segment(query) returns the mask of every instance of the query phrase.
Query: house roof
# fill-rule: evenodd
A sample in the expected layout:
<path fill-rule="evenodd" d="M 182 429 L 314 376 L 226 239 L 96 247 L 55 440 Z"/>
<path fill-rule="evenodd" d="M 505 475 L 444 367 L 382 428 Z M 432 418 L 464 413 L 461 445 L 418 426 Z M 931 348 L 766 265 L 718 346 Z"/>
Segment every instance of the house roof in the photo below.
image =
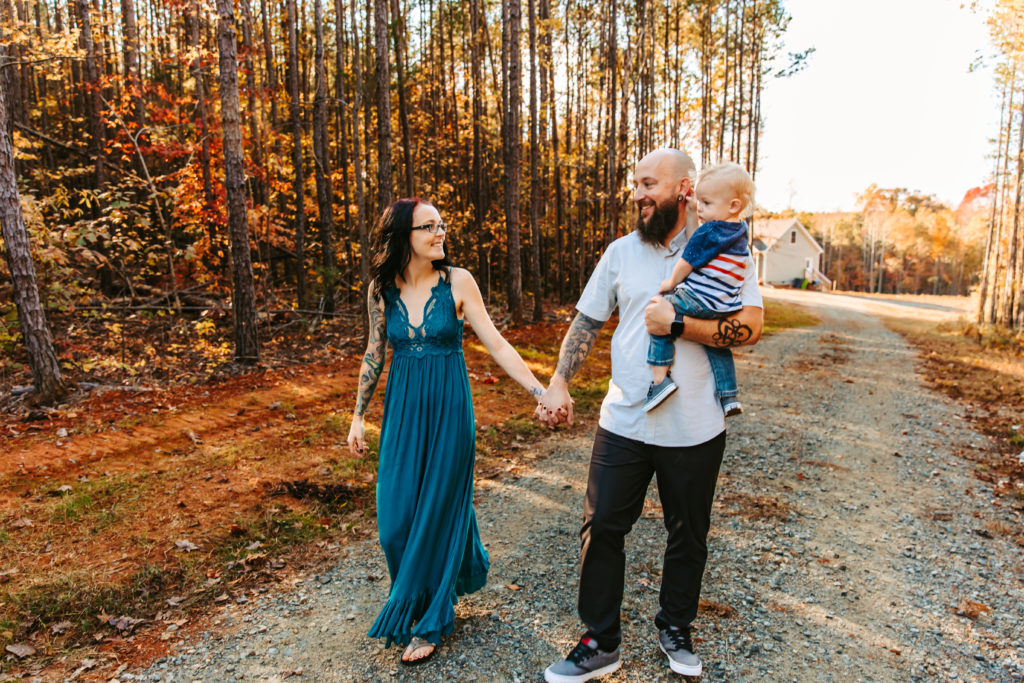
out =
<path fill-rule="evenodd" d="M 754 220 L 752 225 L 753 243 L 756 251 L 768 251 L 789 229 L 794 228 L 804 234 L 807 240 L 819 251 L 824 251 L 816 240 L 804 226 L 795 218 L 785 218 L 781 219 L 764 219 Z"/>

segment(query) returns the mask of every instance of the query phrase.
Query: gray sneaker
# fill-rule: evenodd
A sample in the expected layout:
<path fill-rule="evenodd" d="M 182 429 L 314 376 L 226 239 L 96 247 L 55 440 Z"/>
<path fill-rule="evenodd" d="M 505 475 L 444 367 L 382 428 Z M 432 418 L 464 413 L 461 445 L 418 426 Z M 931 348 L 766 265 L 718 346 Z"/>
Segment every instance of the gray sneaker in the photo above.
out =
<path fill-rule="evenodd" d="M 677 390 L 677 386 L 672 380 L 670 375 L 667 375 L 664 380 L 657 384 L 652 383 L 649 388 L 646 400 L 643 406 L 643 410 L 649 412 L 658 406 Z"/>
<path fill-rule="evenodd" d="M 659 646 L 668 658 L 672 671 L 687 676 L 699 676 L 702 671 L 702 664 L 700 658 L 695 654 L 689 627 L 670 627 L 659 631 Z"/>
<path fill-rule="evenodd" d="M 619 647 L 611 652 L 606 652 L 599 649 L 595 639 L 585 635 L 566 658 L 551 665 L 543 672 L 546 683 L 579 683 L 614 672 L 621 666 Z"/>

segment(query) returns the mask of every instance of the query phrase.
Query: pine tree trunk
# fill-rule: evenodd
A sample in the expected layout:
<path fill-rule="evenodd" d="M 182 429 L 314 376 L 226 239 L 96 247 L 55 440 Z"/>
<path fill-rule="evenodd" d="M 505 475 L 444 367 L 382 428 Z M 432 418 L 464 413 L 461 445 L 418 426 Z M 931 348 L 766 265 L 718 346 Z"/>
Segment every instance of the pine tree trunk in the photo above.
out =
<path fill-rule="evenodd" d="M 225 170 L 225 185 L 228 213 L 228 224 L 231 246 L 233 285 L 232 300 L 234 323 L 235 361 L 248 366 L 259 362 L 255 304 L 255 291 L 250 249 L 248 221 L 246 203 L 244 162 L 240 116 L 236 47 L 236 31 L 232 0 L 217 0 L 221 116 L 223 135 L 223 151 Z"/>
<path fill-rule="evenodd" d="M 365 191 L 363 177 L 363 165 L 361 141 L 359 129 L 359 113 L 362 106 L 362 92 L 363 88 L 362 71 L 362 61 L 360 52 L 359 27 L 356 9 L 356 2 L 351 2 L 350 9 L 352 23 L 354 52 L 353 61 L 354 86 L 352 113 L 352 128 L 354 173 L 356 185 L 357 226 L 360 246 L 360 270 L 361 286 L 364 292 L 369 283 L 370 254 Z"/>
<path fill-rule="evenodd" d="M 725 0 L 724 35 L 722 51 L 723 55 L 723 84 L 721 94 L 722 98 L 718 126 L 717 160 L 722 161 L 724 153 L 724 142 L 728 101 L 730 58 L 730 32 L 731 0 Z"/>
<path fill-rule="evenodd" d="M 105 143 L 105 133 L 101 118 L 101 113 L 103 109 L 100 76 L 97 63 L 91 24 L 91 18 L 88 0 L 77 0 L 79 13 L 80 43 L 85 53 L 84 72 L 88 93 L 86 100 L 89 130 L 90 134 L 89 151 L 93 160 L 95 184 L 98 190 L 105 185 L 106 177 L 103 150 Z"/>
<path fill-rule="evenodd" d="M 333 215 L 333 196 L 327 123 L 327 82 L 324 61 L 322 0 L 314 0 L 315 49 L 315 90 L 313 116 L 313 133 L 315 168 L 315 175 L 319 216 L 319 230 L 322 252 L 321 264 L 323 268 L 324 290 L 323 309 L 325 313 L 333 315 L 335 308 L 335 263 L 333 247 L 334 220 Z"/>
<path fill-rule="evenodd" d="M 374 15 L 375 74 L 377 93 L 377 134 L 378 165 L 377 172 L 378 214 L 393 202 L 392 137 L 390 97 L 390 79 L 388 45 L 388 0 L 373 0 Z"/>
<path fill-rule="evenodd" d="M 209 127 L 206 108 L 205 83 L 201 61 L 201 44 L 200 40 L 201 24 L 201 6 L 198 0 L 194 3 L 192 12 L 185 14 L 186 20 L 190 22 L 190 36 L 192 48 L 196 55 L 191 66 L 192 76 L 195 82 L 196 96 L 200 125 L 201 147 L 201 154 L 200 158 L 205 207 L 209 210 L 213 205 L 213 194 L 210 164 L 211 160 Z M 216 251 L 216 228 L 211 220 L 209 227 L 210 248 L 212 253 Z"/>
<path fill-rule="evenodd" d="M 348 142 L 348 110 L 349 104 L 346 85 L 347 75 L 346 63 L 348 47 L 345 34 L 346 18 L 343 0 L 335 0 L 335 42 L 336 46 L 335 57 L 336 62 L 335 95 L 337 102 L 337 142 L 338 166 L 341 176 L 341 186 L 342 222 L 344 227 L 345 241 L 349 258 L 346 265 L 348 269 L 353 268 L 355 263 L 352 252 L 352 228 L 350 210 L 348 174 L 349 161 Z M 350 273 L 348 279 L 349 286 L 344 286 L 345 304 L 350 303 L 352 292 L 351 284 L 354 280 L 354 273 Z"/>
<path fill-rule="evenodd" d="M 26 347 L 36 395 L 35 400 L 42 404 L 52 404 L 67 394 L 68 386 L 62 378 L 49 327 L 39 295 L 28 235 L 22 214 L 15 172 L 13 147 L 8 126 L 9 114 L 6 103 L 6 87 L 0 83 L 0 225 L 17 311 L 20 331 Z M 7 59 L 5 46 L 0 42 L 0 63 Z"/>
<path fill-rule="evenodd" d="M 305 258 L 306 220 L 304 200 L 304 173 L 302 147 L 302 112 L 299 85 L 299 69 L 296 0 L 287 0 L 287 24 L 289 59 L 288 84 L 290 99 L 290 118 L 292 149 L 293 177 L 292 188 L 295 206 L 294 222 L 295 230 L 295 249 L 297 262 L 297 302 L 300 309 L 304 307 L 306 299 L 306 271 Z"/>
<path fill-rule="evenodd" d="M 135 125 L 140 147 L 148 146 L 148 137 L 143 131 L 145 124 L 145 106 L 143 97 L 138 55 L 139 45 L 135 0 L 122 0 L 122 20 L 124 36 L 123 44 L 125 79 L 130 92 L 130 98 L 132 103 L 131 118 Z"/>
<path fill-rule="evenodd" d="M 267 193 L 264 172 L 265 167 L 262 128 L 260 118 L 260 107 L 257 101 L 258 86 L 253 58 L 255 50 L 253 36 L 253 18 L 249 0 L 241 0 L 240 4 L 243 14 L 243 40 L 244 58 L 243 63 L 246 80 L 246 92 L 248 104 L 246 117 L 248 124 L 251 144 L 252 167 L 256 170 L 251 179 L 253 203 L 262 205 L 267 203 Z"/>
<path fill-rule="evenodd" d="M 507 282 L 508 302 L 512 325 L 519 326 L 523 323 L 520 233 L 521 126 L 520 121 L 521 95 L 520 31 L 521 21 L 519 0 L 502 0 L 503 14 L 502 49 L 504 66 L 503 91 L 503 108 L 505 199 L 506 227 L 508 246 L 508 278 Z"/>
<path fill-rule="evenodd" d="M 1008 264 L 1004 300 L 1004 311 L 1003 318 L 1008 326 L 1013 327 L 1016 321 L 1016 313 L 1020 292 L 1017 286 L 1018 274 L 1020 264 L 1017 259 L 1018 253 L 1018 243 L 1020 239 L 1020 226 L 1022 191 L 1024 187 L 1024 134 L 1024 103 L 1020 110 L 1020 122 L 1018 126 L 1018 147 L 1016 157 L 1016 171 L 1014 179 L 1015 190 L 1014 195 L 1012 227 L 1008 243 Z"/>
<path fill-rule="evenodd" d="M 605 216 L 607 230 L 605 245 L 609 245 L 618 237 L 617 182 L 617 151 L 616 108 L 618 93 L 618 58 L 617 39 L 618 7 L 617 0 L 611 0 L 608 42 L 606 46 L 610 85 L 607 105 L 609 120 L 607 135 L 606 199 Z"/>
<path fill-rule="evenodd" d="M 278 124 L 277 91 L 278 91 L 277 72 L 275 67 L 271 32 L 267 7 L 269 0 L 261 0 L 261 19 L 263 34 L 264 57 L 267 76 L 267 84 L 271 105 L 271 128 L 276 131 Z"/>
<path fill-rule="evenodd" d="M 528 5 L 530 68 L 530 118 L 529 127 L 530 149 L 530 214 L 531 236 L 531 284 L 533 291 L 533 322 L 541 321 L 543 313 L 542 288 L 540 272 L 541 240 L 539 215 L 541 197 L 539 168 L 538 111 L 536 4 L 536 0 L 529 0 Z"/>
<path fill-rule="evenodd" d="M 484 295 L 488 300 L 490 296 L 488 275 L 489 267 L 489 231 L 485 225 L 488 203 L 485 197 L 485 185 L 483 150 L 485 142 L 483 125 L 485 92 L 483 88 L 481 42 L 482 36 L 480 0 L 469 0 L 470 22 L 470 48 L 472 91 L 472 128 L 473 132 L 472 151 L 472 197 L 473 207 L 472 230 L 477 238 L 478 275 L 483 281 Z"/>
<path fill-rule="evenodd" d="M 413 178 L 412 153 L 412 147 L 406 98 L 406 87 L 404 62 L 406 50 L 404 37 L 406 28 L 403 14 L 400 7 L 400 0 L 391 0 L 391 11 L 395 24 L 393 28 L 395 39 L 395 62 L 398 85 L 398 97 L 399 119 L 402 141 L 402 148 L 404 172 L 404 195 L 408 197 L 415 195 L 415 186 Z M 454 88 L 453 83 L 449 86 Z"/>

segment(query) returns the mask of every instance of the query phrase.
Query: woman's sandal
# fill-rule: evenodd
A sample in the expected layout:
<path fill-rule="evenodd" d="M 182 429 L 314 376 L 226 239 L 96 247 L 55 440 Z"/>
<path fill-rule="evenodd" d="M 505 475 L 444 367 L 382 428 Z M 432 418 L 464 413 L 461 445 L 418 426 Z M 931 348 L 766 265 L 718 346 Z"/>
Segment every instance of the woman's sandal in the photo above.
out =
<path fill-rule="evenodd" d="M 404 665 L 411 666 L 423 664 L 430 660 L 436 652 L 437 646 L 421 638 L 413 637 L 400 659 L 400 662 Z M 414 659 L 407 659 L 407 656 L 411 655 L 418 650 L 430 647 L 430 651 L 427 655 Z"/>

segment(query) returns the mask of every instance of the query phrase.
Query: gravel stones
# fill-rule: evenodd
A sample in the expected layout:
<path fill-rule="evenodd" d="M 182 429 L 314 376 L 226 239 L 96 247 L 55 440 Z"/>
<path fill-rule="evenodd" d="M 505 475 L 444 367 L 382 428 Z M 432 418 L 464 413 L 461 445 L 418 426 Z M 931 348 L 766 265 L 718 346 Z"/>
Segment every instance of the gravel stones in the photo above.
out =
<path fill-rule="evenodd" d="M 915 352 L 868 311 L 831 306 L 813 310 L 823 319 L 821 326 L 784 331 L 735 354 L 745 414 L 728 422 L 728 441 L 713 514 L 701 608 L 694 630 L 707 681 L 837 681 L 870 680 L 1024 681 L 1024 550 L 999 533 L 979 534 L 977 530 L 1020 524 L 1019 514 L 994 504 L 990 487 L 972 476 L 972 464 L 952 453 L 985 442 L 963 418 L 963 408 L 926 389 L 914 373 Z M 247 599 L 213 607 L 224 617 L 216 631 L 177 641 L 172 656 L 144 670 L 123 673 L 121 680 L 158 681 L 381 681 L 536 681 L 547 665 L 567 652 L 582 632 L 575 610 L 582 500 L 592 436 L 572 437 L 559 433 L 519 450 L 518 476 L 477 481 L 476 510 L 493 566 L 487 587 L 457 603 L 455 628 L 430 664 L 413 669 L 398 666 L 400 647 L 384 648 L 365 634 L 386 598 L 388 584 L 383 555 L 373 539 L 347 546 L 331 570 L 301 579 L 292 590 L 253 591 Z M 677 681 L 658 650 L 655 625 L 665 531 L 654 484 L 644 511 L 628 538 L 622 669 L 606 681 Z"/>

